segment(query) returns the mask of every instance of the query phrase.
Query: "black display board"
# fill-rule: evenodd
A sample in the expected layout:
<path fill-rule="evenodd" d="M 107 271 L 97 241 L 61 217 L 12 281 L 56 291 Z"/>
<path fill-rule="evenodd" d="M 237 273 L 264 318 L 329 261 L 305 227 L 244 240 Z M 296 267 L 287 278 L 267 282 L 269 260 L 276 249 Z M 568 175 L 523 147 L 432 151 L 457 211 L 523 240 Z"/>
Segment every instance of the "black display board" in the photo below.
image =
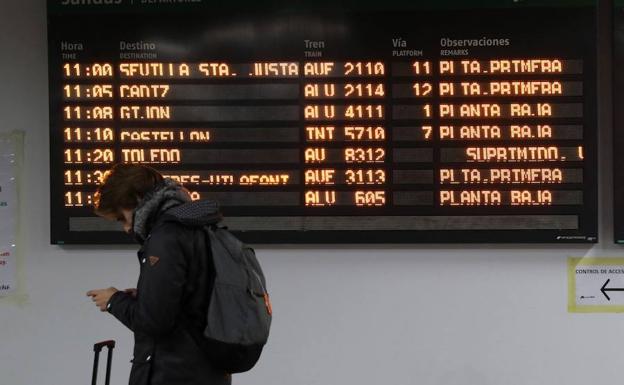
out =
<path fill-rule="evenodd" d="M 117 161 L 147 163 L 170 177 L 181 181 L 197 199 L 219 200 L 228 225 L 246 241 L 260 243 L 558 242 L 597 242 L 595 9 L 591 7 L 508 7 L 485 9 L 417 9 L 409 2 L 312 4 L 302 8 L 280 1 L 244 6 L 203 1 L 173 4 L 132 1 L 61 1 L 48 2 L 49 48 L 52 243 L 112 243 L 129 241 L 115 225 L 92 215 L 92 195 L 103 172 Z"/>
<path fill-rule="evenodd" d="M 614 57 L 613 72 L 614 80 L 613 84 L 614 98 L 614 161 L 613 165 L 614 171 L 614 239 L 616 243 L 624 244 L 624 108 L 624 73 L 622 73 L 622 67 L 624 64 L 624 2 L 616 0 L 614 12 Z"/>

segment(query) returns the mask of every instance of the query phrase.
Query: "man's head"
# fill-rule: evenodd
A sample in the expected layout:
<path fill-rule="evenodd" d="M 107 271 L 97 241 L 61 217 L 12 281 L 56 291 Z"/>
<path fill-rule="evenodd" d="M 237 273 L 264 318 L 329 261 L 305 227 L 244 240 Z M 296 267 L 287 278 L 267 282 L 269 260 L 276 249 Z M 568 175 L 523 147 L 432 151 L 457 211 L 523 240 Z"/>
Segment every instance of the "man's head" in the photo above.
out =
<path fill-rule="evenodd" d="M 143 165 L 133 164 L 118 164 L 104 174 L 101 184 L 95 194 L 94 199 L 95 213 L 104 218 L 122 222 L 125 231 L 128 233 L 132 230 L 132 221 L 133 211 L 146 193 L 163 180 L 162 175 L 152 168 Z"/>

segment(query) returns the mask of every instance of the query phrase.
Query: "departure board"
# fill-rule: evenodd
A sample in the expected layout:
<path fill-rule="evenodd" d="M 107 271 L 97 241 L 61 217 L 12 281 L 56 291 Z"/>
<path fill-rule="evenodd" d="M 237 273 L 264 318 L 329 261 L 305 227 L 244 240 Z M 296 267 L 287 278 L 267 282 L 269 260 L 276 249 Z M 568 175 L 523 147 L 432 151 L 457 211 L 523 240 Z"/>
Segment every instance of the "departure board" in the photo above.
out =
<path fill-rule="evenodd" d="M 308 3 L 304 6 L 281 2 L 223 4 L 206 1 L 60 1 L 48 2 L 50 110 L 52 243 L 118 243 L 130 241 L 116 225 L 92 214 L 93 194 L 104 172 L 117 162 L 148 164 L 188 188 L 194 199 L 213 199 L 221 205 L 226 225 L 246 242 L 259 243 L 576 242 L 597 242 L 595 8 L 514 6 L 476 9 L 418 9 L 418 2 Z"/>
<path fill-rule="evenodd" d="M 616 243 L 624 244 L 624 156 L 623 152 L 624 148 L 624 112 L 622 108 L 624 105 L 624 75 L 622 72 L 622 65 L 624 65 L 624 1 L 615 1 L 614 18 L 614 38 L 613 87 L 614 135 L 614 159 L 613 163 L 614 175 L 614 239 Z"/>

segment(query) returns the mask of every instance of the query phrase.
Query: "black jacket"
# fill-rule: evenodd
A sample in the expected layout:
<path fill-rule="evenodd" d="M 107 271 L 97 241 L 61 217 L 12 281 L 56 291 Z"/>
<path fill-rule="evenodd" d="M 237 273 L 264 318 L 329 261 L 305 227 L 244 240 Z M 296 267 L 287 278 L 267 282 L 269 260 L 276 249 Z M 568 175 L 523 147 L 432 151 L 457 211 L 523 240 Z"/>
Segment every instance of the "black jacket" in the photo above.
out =
<path fill-rule="evenodd" d="M 201 325 L 205 325 L 206 310 L 212 283 L 214 279 L 214 270 L 211 266 L 210 251 L 202 230 L 201 212 L 197 215 L 197 202 L 184 204 L 159 215 L 152 224 L 150 233 L 138 253 L 140 268 L 136 299 L 124 292 L 117 292 L 111 298 L 108 305 L 108 311 L 134 332 L 135 342 L 129 385 L 231 385 L 230 375 L 213 367 L 199 345 L 202 330 Z M 178 214 L 192 211 L 195 216 L 191 222 Z"/>

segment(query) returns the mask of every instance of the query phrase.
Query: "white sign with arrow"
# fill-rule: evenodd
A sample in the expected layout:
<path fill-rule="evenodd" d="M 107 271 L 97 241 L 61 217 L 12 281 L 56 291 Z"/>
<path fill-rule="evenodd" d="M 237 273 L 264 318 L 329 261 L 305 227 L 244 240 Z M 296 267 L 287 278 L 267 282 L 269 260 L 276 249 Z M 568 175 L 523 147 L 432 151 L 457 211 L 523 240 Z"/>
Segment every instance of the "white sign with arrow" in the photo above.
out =
<path fill-rule="evenodd" d="M 624 258 L 568 258 L 568 311 L 573 312 L 624 312 Z"/>

